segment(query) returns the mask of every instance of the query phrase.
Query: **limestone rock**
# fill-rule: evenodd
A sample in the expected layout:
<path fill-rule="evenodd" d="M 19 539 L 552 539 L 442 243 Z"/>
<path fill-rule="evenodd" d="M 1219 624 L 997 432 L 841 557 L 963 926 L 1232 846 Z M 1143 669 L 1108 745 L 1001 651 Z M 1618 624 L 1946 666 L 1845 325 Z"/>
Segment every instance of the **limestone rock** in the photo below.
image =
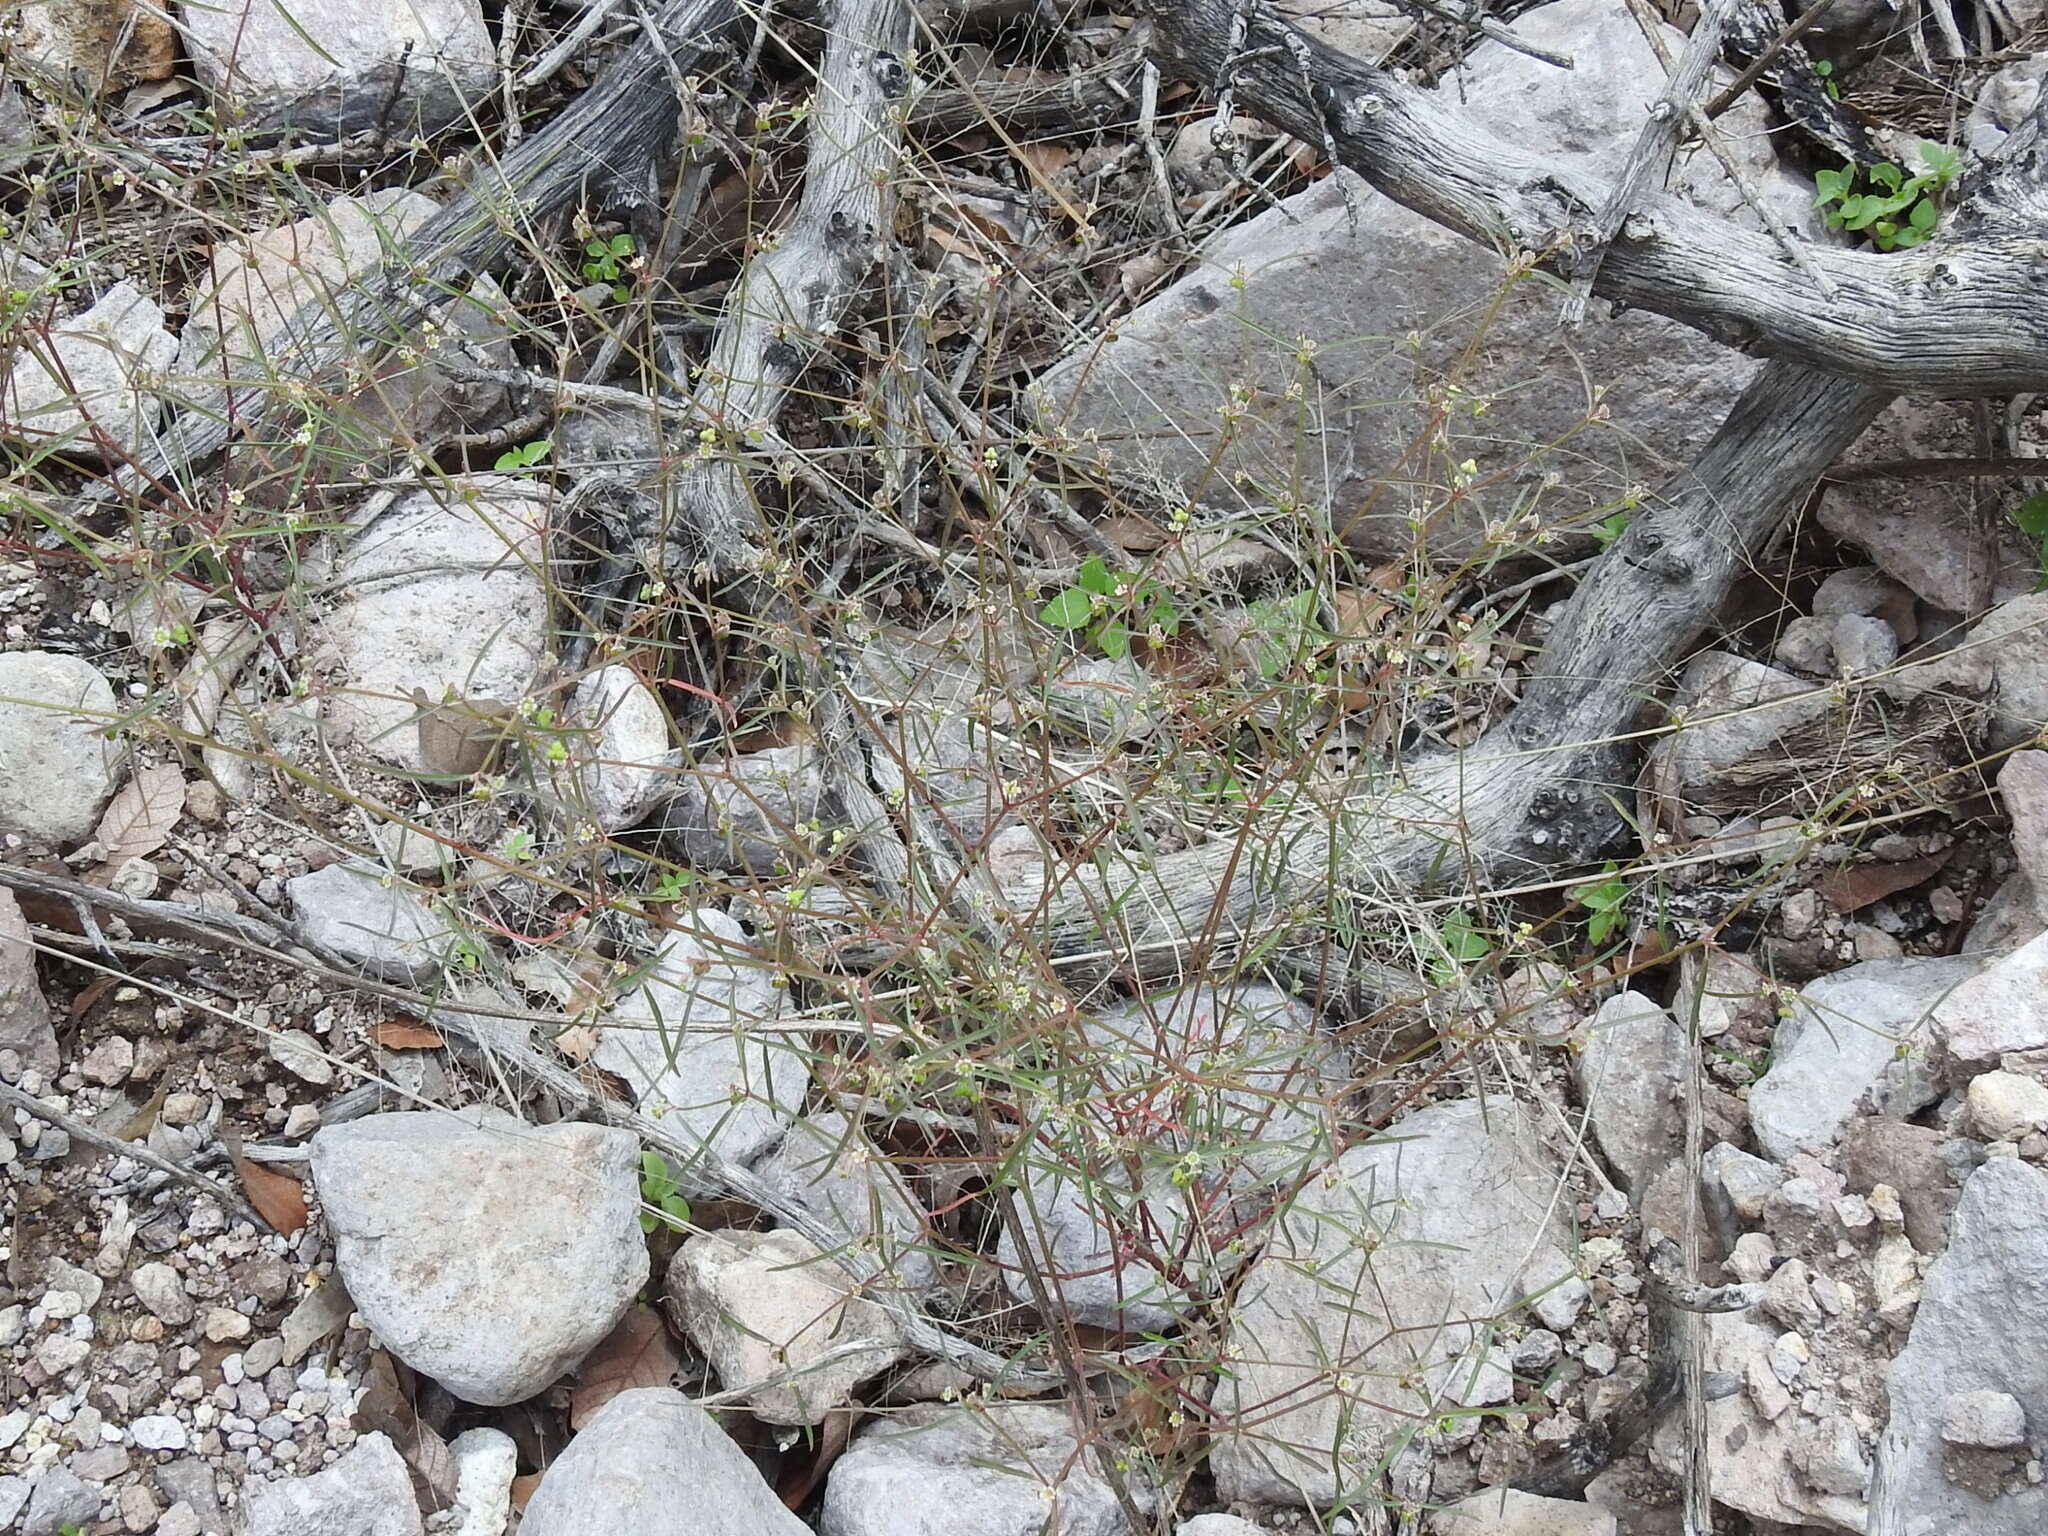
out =
<path fill-rule="evenodd" d="M 11 42 L 16 57 L 91 95 L 106 95 L 141 82 L 167 79 L 174 73 L 177 45 L 172 26 L 159 12 L 134 4 L 132 0 L 36 0 L 15 10 L 18 29 Z"/>
<path fill-rule="evenodd" d="M 572 1122 L 532 1127 L 496 1110 L 478 1108 L 456 1112 L 381 1114 L 321 1129 L 311 1144 L 312 1176 L 335 1239 L 337 1267 L 357 1310 L 398 1357 L 468 1401 L 492 1406 L 521 1400 L 550 1384 L 612 1329 L 648 1276 L 648 1256 L 638 1223 L 639 1147 L 625 1132 Z"/>
<path fill-rule="evenodd" d="M 1491 1488 L 1473 1494 L 1429 1515 L 1427 1529 L 1435 1536 L 1617 1536 L 1619 1525 L 1613 1513 L 1589 1503 L 1544 1497 L 1508 1488 Z"/>
<path fill-rule="evenodd" d="M 937 1263 L 922 1247 L 926 1240 L 924 1215 L 905 1182 L 858 1126 L 830 1110 L 814 1112 L 795 1122 L 784 1139 L 753 1167 L 757 1178 L 875 1259 L 883 1274 L 873 1284 L 918 1293 L 928 1290 L 938 1279 Z"/>
<path fill-rule="evenodd" d="M 1110 1488 L 1094 1468 L 1092 1452 L 1077 1442 L 1069 1414 L 1060 1406 L 1020 1403 L 983 1405 L 919 1405 L 863 1426 L 829 1473 L 820 1525 L 821 1536 L 898 1536 L 905 1531 L 960 1531 L 982 1536 L 1038 1536 L 1050 1526 L 1065 1536 L 1136 1536 Z M 1143 1508 L 1152 1501 L 1151 1491 L 1134 1468 L 1126 1473 Z"/>
<path fill-rule="evenodd" d="M 1303 1185 L 1240 1287 L 1225 1346 L 1236 1365 L 1216 1389 L 1218 1422 L 1251 1426 L 1220 1434 L 1210 1458 L 1220 1497 L 1315 1507 L 1360 1484 L 1465 1384 L 1489 1320 L 1502 1317 L 1573 1270 L 1553 1200 L 1561 1173 L 1519 1106 L 1503 1098 L 1439 1103 L 1405 1116 L 1374 1141 L 1353 1148 Z"/>
<path fill-rule="evenodd" d="M 1026 1305 L 1036 1300 L 1032 1269 L 1073 1320 L 1100 1327 L 1142 1332 L 1172 1327 L 1189 1300 L 1187 1286 L 1210 1291 L 1234 1268 L 1229 1239 L 1268 1205 L 1270 1190 L 1327 1156 L 1333 1130 L 1322 1106 L 1334 1100 L 1344 1076 L 1339 1054 L 1317 1036 L 1310 1010 L 1274 987 L 1259 985 L 1228 990 L 1199 985 L 1109 1009 L 1081 1026 L 1094 1061 L 1090 1088 L 1064 1134 L 1047 1128 L 1026 1158 L 1017 1204 L 1025 1248 L 1005 1225 L 996 1253 L 1011 1298 Z M 1149 1104 L 1161 1118 L 1131 1154 L 1104 1155 L 1123 1104 Z"/>
<path fill-rule="evenodd" d="M 179 29 L 222 121 L 235 120 L 261 132 L 290 127 L 302 141 L 330 140 L 378 127 L 402 139 L 448 125 L 469 105 L 480 104 L 497 80 L 493 48 L 478 0 L 228 0 L 219 4 L 180 7 Z"/>
<path fill-rule="evenodd" d="M 387 980 L 410 984 L 432 977 L 453 940 L 447 922 L 436 916 L 420 889 L 360 861 L 343 861 L 286 882 L 295 913 L 310 939 L 349 958 Z"/>
<path fill-rule="evenodd" d="M 364 1434 L 345 1456 L 310 1476 L 271 1482 L 251 1481 L 243 1486 L 243 1531 L 246 1536 L 420 1536 L 424 1529 L 406 1464 L 385 1434 Z"/>
<path fill-rule="evenodd" d="M 42 1073 L 46 1079 L 55 1076 L 61 1062 L 51 1011 L 41 989 L 29 927 L 12 890 L 0 890 L 0 1051 L 14 1051 L 23 1065 Z"/>
<path fill-rule="evenodd" d="M 668 800 L 652 823 L 683 860 L 701 869 L 769 874 L 785 869 L 815 841 L 805 829 L 824 810 L 826 797 L 819 753 L 810 747 L 791 745 L 697 763 L 675 775 Z"/>
<path fill-rule="evenodd" d="M 897 1324 L 881 1307 L 857 1294 L 858 1284 L 805 1237 L 790 1231 L 759 1232 L 735 1230 L 691 1236 L 675 1254 L 666 1277 L 670 1309 L 683 1331 L 713 1364 L 726 1391 L 752 1391 L 745 1402 L 754 1416 L 775 1424 L 814 1425 L 845 1404 L 859 1383 L 898 1362 L 906 1354 Z M 756 1385 L 790 1370 L 800 1373 L 775 1385 Z M 841 1352 L 865 1340 L 873 1346 L 848 1355 Z"/>
<path fill-rule="evenodd" d="M 449 771 L 447 764 L 429 765 L 421 744 L 419 691 L 431 707 L 503 709 L 524 701 L 536 682 L 547 646 L 549 615 L 542 544 L 545 508 L 531 483 L 505 476 L 479 476 L 376 501 L 361 517 L 333 567 L 345 595 L 313 628 L 311 666 L 328 684 L 321 706 L 323 719 L 336 740 L 407 771 Z"/>
<path fill-rule="evenodd" d="M 1977 968 L 1969 958 L 1909 958 L 1863 962 L 1822 978 L 1803 989 L 1775 1036 L 1771 1065 L 1750 1091 L 1750 1121 L 1760 1147 L 1780 1164 L 1801 1151 L 1828 1151 L 1867 1094 L 1880 1114 L 1901 1120 L 1938 1096 L 1928 1058 L 1935 1037 L 1929 1017 Z"/>
<path fill-rule="evenodd" d="M 567 724 L 575 734 L 568 743 L 572 783 L 566 797 L 569 811 L 612 833 L 639 823 L 674 780 L 669 717 L 659 697 L 630 668 L 616 665 L 598 669 L 579 684 L 567 710 Z"/>
<path fill-rule="evenodd" d="M 1961 982 L 1939 1001 L 1932 1014 L 1934 1033 L 1947 1057 L 1960 1069 L 1981 1069 L 1994 1065 L 2005 1053 L 2031 1051 L 2048 1045 L 2048 934 L 2034 939 Z"/>
<path fill-rule="evenodd" d="M 720 1536 L 809 1536 L 809 1527 L 785 1509 L 746 1455 L 707 1413 L 670 1388 L 623 1391 L 598 1410 L 547 1470 L 520 1523 L 521 1536 L 665 1536 L 680 1530 L 717 1530 Z"/>
<path fill-rule="evenodd" d="M 1668 1013 L 1643 995 L 1626 990 L 1605 1001 L 1581 1032 L 1574 1066 L 1582 1104 L 1588 1109 L 1594 1136 L 1623 1188 L 1631 1192 L 1639 1205 L 1655 1176 L 1681 1151 L 1683 1120 L 1679 1094 L 1689 1055 L 1684 1033 Z"/>
<path fill-rule="evenodd" d="M 23 338 L 14 353 L 12 371 L 0 385 L 0 435 L 31 447 L 89 461 L 124 462 L 144 453 L 162 410 L 156 387 L 177 356 L 177 341 L 165 328 L 163 310 L 130 282 L 117 283 L 83 313 L 52 323 L 45 338 Z"/>
<path fill-rule="evenodd" d="M 1039 425 L 1101 459 L 1111 477 L 1233 507 L 1288 502 L 1332 509 L 1338 532 L 1368 556 L 1404 554 L 1421 538 L 1433 554 L 1458 555 L 1485 544 L 1488 517 L 1507 524 L 1509 507 L 1560 468 L 1565 486 L 1543 492 L 1541 520 L 1548 527 L 1582 525 L 1629 484 L 1649 483 L 1704 443 L 1751 374 L 1752 364 L 1673 322 L 1632 311 L 1566 341 L 1556 326 L 1554 297 L 1543 283 L 1519 283 L 1471 346 L 1502 277 L 1499 257 L 1381 196 L 1343 170 L 1208 244 L 1195 270 L 1119 323 L 1117 341 L 1067 358 L 1040 378 L 1032 396 Z M 1516 32 L 1574 56 L 1567 72 L 1484 41 L 1440 91 L 1465 119 L 1546 160 L 1611 176 L 1645 118 L 1643 82 L 1663 74 L 1647 44 L 1608 0 L 1561 0 L 1517 16 Z M 1498 505 L 1439 515 L 1441 496 L 1379 496 L 1371 511 L 1359 511 L 1382 477 L 1397 473 L 1425 418 L 1425 401 L 1457 372 L 1441 458 L 1505 480 Z M 1732 110 L 1729 137 L 1770 204 L 1798 226 L 1811 227 L 1812 194 L 1775 166 L 1762 109 L 1751 99 Z M 1709 157 L 1690 156 L 1672 178 L 1679 193 L 1742 221 L 1750 218 Z M 1589 378 L 1611 419 L 1587 428 Z M 1543 447 L 1568 438 L 1568 463 Z M 1535 530 L 1502 530 L 1504 540 L 1528 539 Z"/>
<path fill-rule="evenodd" d="M 120 775 L 126 748 L 105 735 L 119 721 L 112 687 L 96 668 L 79 657 L 38 651 L 0 653 L 0 835 L 17 832 L 37 844 L 69 845 L 90 837 Z"/>
<path fill-rule="evenodd" d="M 669 1129 L 735 1162 L 747 1162 L 772 1146 L 800 1108 L 810 1075 L 799 1037 L 777 1029 L 788 994 L 774 985 L 773 970 L 757 956 L 737 921 L 719 911 L 704 909 L 676 915 L 676 928 L 638 982 L 605 1014 L 594 1063 L 626 1080 L 636 1092 L 642 1111 L 659 1117 Z M 713 1194 L 720 1187 L 685 1166 L 675 1169 L 680 1187 L 689 1194 Z"/>
<path fill-rule="evenodd" d="M 2029 1536 L 2048 1527 L 2048 1487 L 2019 1478 L 1955 1481 L 1945 1466 L 1944 1434 L 1952 1398 L 1959 1393 L 2003 1393 L 2019 1403 L 2024 1426 L 2048 1425 L 2048 1175 L 2009 1157 L 1988 1161 L 1970 1177 L 1954 1216 L 1949 1248 L 1927 1272 L 1908 1344 L 1889 1371 L 1890 1420 L 1880 1443 L 1879 1505 L 1872 1512 L 1872 1528 L 1918 1534 L 1968 1531 L 1973 1536 Z"/>

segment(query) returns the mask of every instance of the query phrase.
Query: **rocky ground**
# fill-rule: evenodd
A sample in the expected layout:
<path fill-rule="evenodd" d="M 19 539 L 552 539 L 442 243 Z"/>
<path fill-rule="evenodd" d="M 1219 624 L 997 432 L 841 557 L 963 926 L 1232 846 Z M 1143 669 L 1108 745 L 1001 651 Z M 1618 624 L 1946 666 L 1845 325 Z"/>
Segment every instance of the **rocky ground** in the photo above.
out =
<path fill-rule="evenodd" d="M 1640 772 L 1582 789 L 1610 823 L 1604 861 L 1465 890 L 1312 892 L 1223 941 L 1134 952 L 1112 909 L 1075 945 L 1052 918 L 1100 871 L 1148 872 L 1203 846 L 1257 866 L 1312 828 L 1356 828 L 1400 764 L 1468 746 L 1508 714 L 1590 562 L 1714 431 L 1758 364 L 1668 320 L 1631 312 L 1560 330 L 1555 292 L 1202 89 L 1145 77 L 1131 19 L 1082 7 L 926 6 L 882 272 L 774 421 L 733 424 L 702 393 L 753 265 L 798 236 L 818 18 L 796 11 L 682 80 L 695 160 L 526 228 L 493 273 L 418 282 L 403 342 L 314 386 L 278 361 L 374 287 L 378 268 L 638 45 L 647 6 L 481 11 L 473 0 L 270 11 L 69 0 L 12 11 L 0 117 L 7 320 L 0 413 L 10 463 L 0 587 L 0 1531 L 275 1536 L 1030 1533 L 2031 1536 L 2048 1523 L 2048 599 L 2028 479 L 1924 475 L 1898 461 L 2033 454 L 2031 405 L 1895 404 L 1751 572 L 1643 724 Z M 1313 36 L 1401 69 L 1496 136 L 1575 168 L 1618 166 L 1682 30 L 1641 30 L 1618 0 L 1501 7 L 1505 39 L 1365 0 L 1289 4 Z M 1842 4 L 1806 42 L 1884 152 L 1907 164 L 1917 135 L 1992 157 L 2039 87 L 2036 16 L 2019 0 L 1970 16 L 1960 55 L 1881 8 Z M 1703 209 L 1842 245 L 1814 200 L 1815 150 L 1755 93 L 1717 118 L 1729 163 L 1689 146 L 1670 183 Z M 748 562 L 676 530 L 724 462 L 744 462 L 763 540 Z M 235 421 L 219 463 L 164 444 Z"/>

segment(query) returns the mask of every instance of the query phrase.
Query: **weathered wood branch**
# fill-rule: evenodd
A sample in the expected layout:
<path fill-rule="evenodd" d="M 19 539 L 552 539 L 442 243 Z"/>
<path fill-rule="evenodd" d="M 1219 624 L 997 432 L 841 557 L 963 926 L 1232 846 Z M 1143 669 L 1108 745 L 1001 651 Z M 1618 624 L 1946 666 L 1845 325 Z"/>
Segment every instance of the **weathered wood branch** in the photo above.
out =
<path fill-rule="evenodd" d="M 751 260 L 734 286 L 696 393 L 697 406 L 738 444 L 754 429 L 773 427 L 791 386 L 841 324 L 875 268 L 885 230 L 884 211 L 900 147 L 904 99 L 911 83 L 905 57 L 913 16 L 906 0 L 836 0 L 813 106 L 803 192 L 795 217 L 773 246 Z M 737 452 L 699 454 L 679 477 L 674 500 L 689 525 L 694 555 L 716 570 L 731 569 L 745 551 L 763 549 L 757 506 Z"/>
<path fill-rule="evenodd" d="M 2002 161 L 1996 187 L 1974 196 L 1925 247 L 1890 253 L 1816 247 L 1810 260 L 1838 289 L 1832 299 L 1801 279 L 1767 234 L 1725 221 L 1668 195 L 1645 198 L 1604 255 L 1594 292 L 1618 303 L 1659 313 L 1733 345 L 1890 390 L 1975 398 L 2048 388 L 2048 191 L 2042 147 L 2026 142 Z M 1448 103 L 1300 33 L 1258 4 L 1240 55 L 1229 53 L 1236 0 L 1153 0 L 1163 66 L 1205 81 L 1229 78 L 1242 105 L 1308 143 L 1332 142 L 1339 159 L 1397 202 L 1503 253 L 1533 251 L 1548 269 L 1570 277 L 1576 241 L 1613 194 L 1607 181 L 1476 130 Z"/>
<path fill-rule="evenodd" d="M 1419 761 L 1358 810 L 1268 808 L 1240 839 L 1200 846 L 1152 863 L 1080 872 L 1048 903 L 1044 937 L 1052 953 L 1069 957 L 1096 951 L 1108 934 L 1141 970 L 1172 970 L 1208 938 L 1223 942 L 1317 916 L 1334 889 L 1366 904 L 1428 890 L 1531 878 L 1594 857 L 1619 823 L 1612 803 L 1631 796 L 1633 744 L 1623 739 L 1676 663 L 1715 620 L 1736 578 L 1823 473 L 1889 402 L 1889 393 L 1780 360 L 1766 365 L 1698 458 L 1652 499 L 1569 602 L 1516 710 L 1470 749 Z"/>

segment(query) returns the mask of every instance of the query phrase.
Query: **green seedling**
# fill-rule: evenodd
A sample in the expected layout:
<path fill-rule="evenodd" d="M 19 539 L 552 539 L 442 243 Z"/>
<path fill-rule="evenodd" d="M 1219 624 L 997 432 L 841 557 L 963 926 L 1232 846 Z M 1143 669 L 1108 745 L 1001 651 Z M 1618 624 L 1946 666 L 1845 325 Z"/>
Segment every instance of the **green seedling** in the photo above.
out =
<path fill-rule="evenodd" d="M 2037 569 L 2041 572 L 2036 583 L 2036 591 L 2048 589 L 2048 494 L 2036 494 L 2025 499 L 2011 514 L 2014 522 L 2035 545 Z"/>
<path fill-rule="evenodd" d="M 1923 142 L 1918 152 L 1924 170 L 1911 176 L 1900 166 L 1888 163 L 1869 166 L 1845 165 L 1839 170 L 1822 170 L 1816 174 L 1816 204 L 1826 209 L 1827 226 L 1863 234 L 1881 250 L 1906 249 L 1925 242 L 1940 218 L 1940 194 L 1959 176 L 1962 162 L 1957 150 Z"/>
<path fill-rule="evenodd" d="M 1814 74 L 1821 79 L 1827 92 L 1831 99 L 1840 100 L 1841 92 L 1839 83 L 1835 78 L 1835 66 L 1831 60 L 1822 59 L 1814 61 L 1812 66 Z"/>
<path fill-rule="evenodd" d="M 593 238 L 585 246 L 586 259 L 582 266 L 583 275 L 592 281 L 611 284 L 613 301 L 623 304 L 630 298 L 630 292 L 624 281 L 627 263 L 637 251 L 636 241 L 630 233 L 620 233 L 607 238 Z"/>
<path fill-rule="evenodd" d="M 1322 648 L 1331 638 L 1316 621 L 1318 606 L 1314 592 L 1306 590 L 1284 598 L 1267 599 L 1252 603 L 1247 611 L 1258 646 L 1256 665 L 1261 680 L 1272 681 L 1287 672 L 1305 657 Z"/>
<path fill-rule="evenodd" d="M 642 1199 L 648 1208 L 639 1213 L 642 1232 L 651 1234 L 659 1225 L 675 1232 L 683 1230 L 691 1219 L 691 1208 L 686 1198 L 678 1192 L 674 1171 L 662 1153 L 652 1150 L 642 1152 L 640 1179 Z"/>
<path fill-rule="evenodd" d="M 1165 587 L 1152 578 L 1113 574 L 1099 555 L 1090 555 L 1080 564 L 1074 583 L 1060 591 L 1040 609 L 1039 620 L 1057 629 L 1084 633 L 1085 641 L 1110 658 L 1128 657 L 1134 636 L 1163 638 L 1178 634 L 1180 611 Z"/>
<path fill-rule="evenodd" d="M 506 473 L 518 473 L 531 469 L 548 458 L 552 445 L 550 440 L 540 439 L 507 450 L 498 456 L 493 466 L 496 471 Z"/>
<path fill-rule="evenodd" d="M 1486 958 L 1492 951 L 1491 942 L 1478 927 L 1470 913 L 1464 907 L 1455 907 L 1445 913 L 1438 927 L 1437 936 L 1440 952 L 1428 965 L 1429 977 L 1436 986 L 1448 986 L 1455 982 L 1464 966 Z"/>
<path fill-rule="evenodd" d="M 1573 889 L 1569 894 L 1574 901 L 1588 910 L 1588 938 L 1595 948 L 1603 946 L 1624 923 L 1628 886 L 1620 876 L 1615 862 L 1608 861 L 1601 872 L 1604 879 Z"/>
<path fill-rule="evenodd" d="M 1602 553 L 1610 548 L 1626 530 L 1630 522 L 1629 513 L 1617 511 L 1593 526 L 1591 532 Z"/>

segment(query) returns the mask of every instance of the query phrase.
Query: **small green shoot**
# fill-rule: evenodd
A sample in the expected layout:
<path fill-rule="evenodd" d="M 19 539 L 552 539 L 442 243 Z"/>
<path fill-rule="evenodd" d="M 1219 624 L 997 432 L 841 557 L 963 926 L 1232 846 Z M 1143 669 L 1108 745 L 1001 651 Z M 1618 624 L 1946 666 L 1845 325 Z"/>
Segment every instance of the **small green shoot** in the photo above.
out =
<path fill-rule="evenodd" d="M 1814 74 L 1821 79 L 1830 98 L 1840 101 L 1841 93 L 1839 82 L 1834 78 L 1835 66 L 1832 61 L 1824 59 L 1814 60 L 1812 66 Z"/>
<path fill-rule="evenodd" d="M 2011 514 L 2013 521 L 2034 544 L 2036 549 L 2036 565 L 2040 572 L 2035 591 L 2048 590 L 2048 494 L 2036 494 L 2025 499 Z"/>
<path fill-rule="evenodd" d="M 1257 670 L 1261 680 L 1272 681 L 1295 666 L 1305 656 L 1322 647 L 1330 638 L 1316 622 L 1318 606 L 1314 591 L 1304 590 L 1285 598 L 1265 599 L 1252 603 L 1247 612 L 1258 643 Z"/>
<path fill-rule="evenodd" d="M 1923 171 L 1910 177 L 1900 166 L 1888 163 L 1860 167 L 1853 164 L 1816 173 L 1816 205 L 1825 208 L 1828 227 L 1865 234 L 1880 250 L 1906 249 L 1924 243 L 1939 221 L 1939 196 L 1961 173 L 1961 157 L 1956 150 L 1924 142 L 1918 149 Z"/>
<path fill-rule="evenodd" d="M 1591 533 L 1603 553 L 1610 548 L 1626 530 L 1630 522 L 1629 514 L 1618 510 L 1592 527 Z"/>
<path fill-rule="evenodd" d="M 643 1232 L 651 1234 L 659 1226 L 681 1232 L 691 1219 L 691 1206 L 678 1191 L 674 1172 L 664 1155 L 652 1149 L 642 1152 L 640 1181 L 643 1202 L 653 1209 L 640 1212 L 639 1220 Z"/>
<path fill-rule="evenodd" d="M 1080 564 L 1074 583 L 1055 594 L 1038 612 L 1041 622 L 1069 632 L 1085 631 L 1085 640 L 1106 656 L 1119 659 L 1129 655 L 1133 636 L 1166 638 L 1178 633 L 1180 612 L 1166 588 L 1152 578 L 1113 574 L 1099 555 L 1090 555 Z"/>
<path fill-rule="evenodd" d="M 519 473 L 530 469 L 547 459 L 553 447 L 549 439 L 540 439 L 507 450 L 494 461 L 494 470 L 504 473 Z"/>
<path fill-rule="evenodd" d="M 1437 937 L 1441 952 L 1428 965 L 1429 977 L 1436 986 L 1453 985 L 1464 966 L 1483 959 L 1492 952 L 1491 942 L 1477 926 L 1471 914 L 1464 907 L 1455 907 L 1445 913 L 1438 927 Z"/>
<path fill-rule="evenodd" d="M 607 238 L 593 238 L 585 246 L 586 259 L 582 266 L 583 275 L 592 281 L 611 284 L 613 301 L 623 304 L 628 301 L 631 293 L 625 282 L 626 264 L 636 252 L 636 241 L 630 233 L 620 233 Z"/>
<path fill-rule="evenodd" d="M 1625 906 L 1629 887 L 1620 876 L 1615 862 L 1610 860 L 1603 867 L 1601 880 L 1571 890 L 1571 899 L 1588 910 L 1588 938 L 1595 949 L 1603 946 L 1625 923 Z"/>

